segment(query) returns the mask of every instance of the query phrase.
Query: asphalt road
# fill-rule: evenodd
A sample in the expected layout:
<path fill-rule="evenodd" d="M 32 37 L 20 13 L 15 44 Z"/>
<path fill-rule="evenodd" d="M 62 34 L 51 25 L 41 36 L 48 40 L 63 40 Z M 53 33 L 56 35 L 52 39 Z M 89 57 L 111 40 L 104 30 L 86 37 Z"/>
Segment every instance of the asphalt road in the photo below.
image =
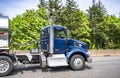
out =
<path fill-rule="evenodd" d="M 53 69 L 49 68 L 45 70 L 46 69 L 42 69 L 38 66 L 40 65 L 36 65 L 28 66 L 21 65 L 17 67 L 16 67 L 10 75 L 5 77 L 0 77 L 3 78 L 120 78 L 120 56 L 114 57 L 111 56 L 107 57 L 93 57 L 93 63 L 89 64 L 87 62 L 85 69 L 80 71 L 72 71 L 70 68 L 66 67 L 61 67 L 51 68 Z"/>

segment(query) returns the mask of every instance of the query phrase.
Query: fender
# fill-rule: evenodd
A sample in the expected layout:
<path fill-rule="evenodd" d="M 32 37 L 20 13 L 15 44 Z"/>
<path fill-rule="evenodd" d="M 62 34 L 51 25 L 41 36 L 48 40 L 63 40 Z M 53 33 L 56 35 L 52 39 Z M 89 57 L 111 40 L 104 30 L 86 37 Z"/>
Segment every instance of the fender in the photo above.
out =
<path fill-rule="evenodd" d="M 66 56 L 68 61 L 69 61 L 72 55 L 75 54 L 83 54 L 85 57 L 86 60 L 89 56 L 89 54 L 83 49 L 76 47 L 72 47 L 67 53 L 66 51 Z"/>

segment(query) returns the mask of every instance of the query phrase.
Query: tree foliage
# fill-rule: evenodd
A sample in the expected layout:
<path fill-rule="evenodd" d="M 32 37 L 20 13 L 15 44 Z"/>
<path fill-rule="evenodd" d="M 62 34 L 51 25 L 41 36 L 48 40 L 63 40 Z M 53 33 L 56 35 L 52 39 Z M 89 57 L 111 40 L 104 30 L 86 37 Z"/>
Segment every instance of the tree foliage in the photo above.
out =
<path fill-rule="evenodd" d="M 92 31 L 91 32 L 91 37 L 90 38 L 92 43 L 91 48 L 96 49 L 97 47 L 97 49 L 106 47 L 105 46 L 105 44 L 104 44 L 106 41 L 106 35 L 105 31 L 106 27 L 105 25 L 106 17 L 106 11 L 104 7 L 100 1 L 97 3 L 92 3 L 94 4 L 90 7 L 89 8 L 87 11 L 88 11 L 88 18 L 90 19 L 88 19 L 90 23 L 89 22 L 89 27 L 90 27 Z"/>
<path fill-rule="evenodd" d="M 106 26 L 108 27 L 107 31 L 108 41 L 106 43 L 106 48 L 115 49 L 119 49 L 120 47 L 120 18 L 117 18 L 117 17 L 113 15 L 109 15 L 108 17 L 107 15 Z"/>
<path fill-rule="evenodd" d="M 55 24 L 59 24 L 60 20 L 58 20 L 62 17 L 60 17 L 63 9 L 62 0 L 46 0 L 48 1 L 44 0 L 39 0 L 40 2 L 38 5 L 39 8 L 44 7 L 47 9 L 49 16 L 51 13 L 54 17 L 54 22 Z"/>
<path fill-rule="evenodd" d="M 27 49 L 36 48 L 40 37 L 40 29 L 44 26 L 45 26 L 49 24 L 48 16 L 46 11 L 45 8 L 40 8 L 40 9 L 36 11 L 34 10 L 26 10 L 26 12 L 21 15 L 18 15 L 10 21 L 10 23 L 12 34 L 11 36 L 12 38 L 11 48 L 14 49 Z"/>

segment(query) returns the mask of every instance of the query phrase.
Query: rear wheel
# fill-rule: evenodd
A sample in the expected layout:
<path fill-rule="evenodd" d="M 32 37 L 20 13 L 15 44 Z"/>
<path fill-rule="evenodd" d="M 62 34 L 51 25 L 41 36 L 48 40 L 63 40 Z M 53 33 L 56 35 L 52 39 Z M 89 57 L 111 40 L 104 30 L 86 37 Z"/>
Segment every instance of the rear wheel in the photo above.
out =
<path fill-rule="evenodd" d="M 6 76 L 7 75 L 12 71 L 13 67 L 13 63 L 11 59 L 7 56 L 0 56 L 0 76 Z"/>
<path fill-rule="evenodd" d="M 70 64 L 69 62 L 71 68 L 74 70 L 80 70 L 84 69 L 85 65 L 85 58 L 84 60 L 83 56 L 79 55 L 73 55 L 70 60 Z"/>

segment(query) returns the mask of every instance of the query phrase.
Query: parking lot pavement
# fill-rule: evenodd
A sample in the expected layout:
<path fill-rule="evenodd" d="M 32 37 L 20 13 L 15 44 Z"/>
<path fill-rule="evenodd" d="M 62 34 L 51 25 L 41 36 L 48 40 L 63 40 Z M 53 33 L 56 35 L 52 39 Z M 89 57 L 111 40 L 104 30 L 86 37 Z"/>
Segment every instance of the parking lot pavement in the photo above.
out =
<path fill-rule="evenodd" d="M 112 57 L 114 56 L 110 56 L 108 57 L 93 57 L 93 63 L 87 64 L 89 63 L 86 63 L 85 69 L 80 71 L 73 71 L 68 67 L 58 67 L 52 68 L 42 69 L 38 66 L 40 65 L 27 65 L 29 66 L 21 65 L 17 66 L 10 75 L 5 77 L 0 77 L 3 78 L 120 78 L 120 56 Z"/>

